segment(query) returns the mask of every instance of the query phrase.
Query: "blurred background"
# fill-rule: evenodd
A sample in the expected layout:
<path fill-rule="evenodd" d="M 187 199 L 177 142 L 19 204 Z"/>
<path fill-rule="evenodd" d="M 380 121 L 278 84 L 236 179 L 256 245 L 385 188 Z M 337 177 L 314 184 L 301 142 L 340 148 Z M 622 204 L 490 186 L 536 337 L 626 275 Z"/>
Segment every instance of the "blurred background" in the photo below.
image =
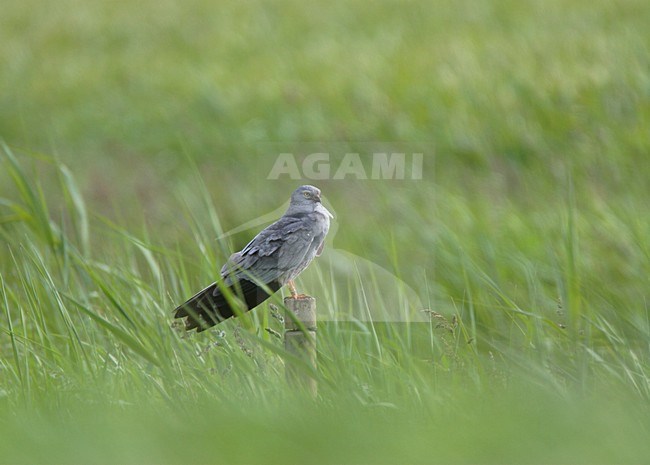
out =
<path fill-rule="evenodd" d="M 146 243 L 153 254 L 176 250 L 189 269 L 177 283 L 174 262 L 161 273 L 170 273 L 149 318 L 168 326 L 166 311 L 208 283 L 229 251 L 244 246 L 274 211 L 278 215 L 295 186 L 307 183 L 320 187 L 335 218 L 326 260 L 306 272 L 303 284 L 335 309 L 360 292 L 353 279 L 336 273 L 337 256 L 361 257 L 379 268 L 363 277 L 376 299 L 393 292 L 373 280 L 382 272 L 399 279 L 421 307 L 442 316 L 454 339 L 431 342 L 436 370 L 461 372 L 477 387 L 494 381 L 493 362 L 519 370 L 561 397 L 573 386 L 590 391 L 631 390 L 629 407 L 650 397 L 648 292 L 650 269 L 649 221 L 650 173 L 650 6 L 643 0 L 361 2 L 244 1 L 3 0 L 0 16 L 0 135 L 38 196 L 47 200 L 52 221 L 69 224 L 70 196 L 61 190 L 61 164 L 74 179 L 90 218 L 93 259 L 130 270 L 123 243 L 103 231 L 117 227 Z M 14 206 L 24 194 L 8 161 L 0 157 L 0 224 L 5 242 L 0 269 L 9 289 L 20 284 L 13 253 L 24 245 L 21 222 L 29 223 Z M 348 153 L 357 153 L 368 178 L 372 178 L 374 153 L 405 153 L 405 179 L 334 178 Z M 306 175 L 302 162 L 313 153 L 328 153 L 331 176 L 315 180 Z M 301 178 L 271 175 L 282 154 L 291 154 Z M 369 384 L 397 405 L 400 389 L 369 373 Z M 344 372 L 351 399 L 366 376 Z M 424 371 L 417 374 L 411 400 L 427 392 Z M 415 154 L 422 154 L 421 176 L 413 179 L 410 169 Z M 132 273 L 145 283 L 157 283 L 155 272 Z M 217 236 L 248 224 L 221 245 Z M 323 351 L 337 358 L 335 341 Z M 323 375 L 335 384 L 340 381 L 332 370 Z M 511 457 L 526 458 L 525 450 L 513 449 Z M 386 341 L 374 334 L 378 353 Z M 119 324 L 119 315 L 106 314 L 106 318 Z M 551 462 L 561 456 L 541 455 Z M 10 351 L 8 338 L 0 347 Z"/>
<path fill-rule="evenodd" d="M 368 256 L 389 268 L 388 241 L 409 266 L 404 271 L 415 276 L 433 268 L 439 230 L 449 226 L 470 247 L 469 229 L 481 230 L 477 245 L 496 238 L 508 252 L 518 248 L 543 257 L 556 244 L 561 228 L 560 210 L 567 205 L 569 182 L 580 210 L 593 205 L 604 208 L 619 200 L 633 210 L 629 197 L 646 193 L 650 87 L 646 25 L 650 14 L 644 2 L 515 1 L 467 2 L 378 2 L 371 7 L 363 2 L 334 2 L 326 6 L 300 2 L 188 2 L 64 1 L 5 1 L 0 22 L 0 135 L 17 152 L 54 156 L 70 167 L 93 211 L 151 225 L 164 240 L 182 241 L 186 232 L 177 214 L 192 197 L 197 167 L 227 230 L 277 207 L 300 182 L 282 175 L 277 181 L 267 179 L 280 153 L 293 153 L 298 163 L 309 153 L 330 153 L 333 173 L 346 152 L 359 153 L 369 174 L 373 152 L 424 153 L 422 180 L 305 180 L 319 185 L 350 233 L 337 235 L 337 247 Z M 543 234 L 520 235 L 523 225 L 543 228 Z M 608 242 L 611 235 L 590 228 L 586 233 Z"/>

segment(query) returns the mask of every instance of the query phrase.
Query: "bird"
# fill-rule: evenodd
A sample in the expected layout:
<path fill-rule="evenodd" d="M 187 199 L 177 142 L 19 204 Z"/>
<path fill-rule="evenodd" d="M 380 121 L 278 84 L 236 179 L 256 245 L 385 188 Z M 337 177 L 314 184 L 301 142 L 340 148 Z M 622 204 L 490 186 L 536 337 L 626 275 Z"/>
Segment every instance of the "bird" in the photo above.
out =
<path fill-rule="evenodd" d="M 200 332 L 216 325 L 241 312 L 251 310 L 266 300 L 286 284 L 293 299 L 305 298 L 305 294 L 298 294 L 295 284 L 295 280 L 301 272 L 305 270 L 315 257 L 320 256 L 323 251 L 325 238 L 329 230 L 330 220 L 333 216 L 322 203 L 320 189 L 310 185 L 302 185 L 292 192 L 288 208 L 282 217 L 261 231 L 240 251 L 233 253 L 221 269 L 219 281 L 213 283 L 174 309 L 174 318 L 185 319 L 185 327 L 188 331 L 194 329 Z"/>

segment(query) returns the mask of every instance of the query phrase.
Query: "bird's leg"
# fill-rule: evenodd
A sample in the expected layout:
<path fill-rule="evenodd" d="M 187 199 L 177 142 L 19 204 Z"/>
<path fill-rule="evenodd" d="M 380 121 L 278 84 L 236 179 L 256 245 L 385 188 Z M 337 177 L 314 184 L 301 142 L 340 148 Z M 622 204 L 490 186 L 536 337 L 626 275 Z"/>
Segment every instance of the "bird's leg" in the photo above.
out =
<path fill-rule="evenodd" d="M 290 291 L 292 300 L 297 298 L 297 292 L 294 281 L 292 280 L 288 280 L 287 285 Z"/>
<path fill-rule="evenodd" d="M 309 296 L 302 294 L 298 294 L 296 288 L 294 280 L 290 280 L 286 283 L 289 288 L 291 294 L 291 298 L 294 299 L 303 299 Z"/>

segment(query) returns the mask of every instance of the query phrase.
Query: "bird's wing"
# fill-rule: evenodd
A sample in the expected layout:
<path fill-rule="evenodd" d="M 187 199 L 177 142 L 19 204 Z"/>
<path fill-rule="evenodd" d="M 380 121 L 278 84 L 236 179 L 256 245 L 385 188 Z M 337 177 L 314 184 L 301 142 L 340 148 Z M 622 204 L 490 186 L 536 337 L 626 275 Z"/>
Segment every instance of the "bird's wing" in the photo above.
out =
<path fill-rule="evenodd" d="M 300 266 L 313 240 L 313 234 L 310 227 L 298 217 L 290 216 L 284 216 L 261 232 L 239 252 L 232 255 L 222 269 L 221 273 L 225 284 L 229 285 L 240 279 L 254 279 L 264 283 L 275 281 L 288 271 Z"/>

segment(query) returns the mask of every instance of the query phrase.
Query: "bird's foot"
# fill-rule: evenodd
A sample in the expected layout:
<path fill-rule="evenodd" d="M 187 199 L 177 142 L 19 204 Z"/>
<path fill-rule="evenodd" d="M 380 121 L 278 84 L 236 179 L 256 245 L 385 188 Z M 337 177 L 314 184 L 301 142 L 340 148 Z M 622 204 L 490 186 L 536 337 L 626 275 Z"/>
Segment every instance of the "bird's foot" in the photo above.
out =
<path fill-rule="evenodd" d="M 299 294 L 295 293 L 297 294 L 291 294 L 291 299 L 298 300 L 306 299 L 311 297 L 305 294 Z"/>

